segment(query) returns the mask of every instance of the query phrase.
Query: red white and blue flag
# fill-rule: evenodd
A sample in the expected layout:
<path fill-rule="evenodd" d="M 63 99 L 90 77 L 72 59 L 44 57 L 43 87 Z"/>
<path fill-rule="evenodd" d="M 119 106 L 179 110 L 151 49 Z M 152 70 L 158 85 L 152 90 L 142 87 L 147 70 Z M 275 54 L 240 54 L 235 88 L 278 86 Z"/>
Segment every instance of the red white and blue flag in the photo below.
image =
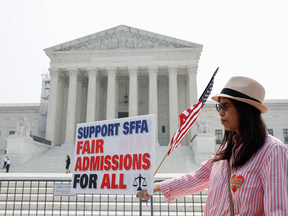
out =
<path fill-rule="evenodd" d="M 169 155 L 176 149 L 183 139 L 191 127 L 198 117 L 211 92 L 213 87 L 214 81 L 214 77 L 218 69 L 217 69 L 214 74 L 210 81 L 205 90 L 199 99 L 198 103 L 192 106 L 183 112 L 179 115 L 180 119 L 180 126 L 178 130 L 175 133 L 171 140 L 170 146 L 171 146 L 170 150 L 168 151 L 168 155 Z"/>

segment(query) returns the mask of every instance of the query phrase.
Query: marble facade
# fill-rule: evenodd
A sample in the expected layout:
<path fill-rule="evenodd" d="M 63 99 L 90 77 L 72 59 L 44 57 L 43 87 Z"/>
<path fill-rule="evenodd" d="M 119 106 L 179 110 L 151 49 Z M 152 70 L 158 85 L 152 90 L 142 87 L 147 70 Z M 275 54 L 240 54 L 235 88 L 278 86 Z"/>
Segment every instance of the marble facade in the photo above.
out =
<path fill-rule="evenodd" d="M 84 122 L 118 118 L 118 116 L 134 116 L 148 114 L 156 114 L 156 144 L 167 145 L 170 138 L 178 128 L 179 110 L 183 110 L 195 103 L 197 99 L 197 87 L 196 78 L 198 63 L 202 49 L 201 45 L 121 25 L 117 27 L 49 48 L 44 50 L 46 54 L 51 60 L 49 69 L 51 77 L 46 132 L 46 139 L 51 140 L 53 144 L 58 145 L 66 144 L 73 145 L 74 141 L 76 124 Z M 188 145 L 192 135 L 191 133 L 181 145 Z M 125 101 L 124 95 L 128 95 L 128 101 Z"/>
<path fill-rule="evenodd" d="M 5 154 L 5 151 L 7 147 L 7 143 L 6 138 L 17 133 L 17 125 L 24 125 L 25 121 L 25 120 L 30 122 L 31 124 L 31 132 L 33 135 L 37 135 L 39 115 L 39 108 L 40 104 L 38 103 L 22 104 L 18 103 L 18 104 L 14 103 L 16 104 L 0 104 L 0 156 Z"/>
<path fill-rule="evenodd" d="M 52 141 L 54 145 L 73 145 L 75 134 L 75 128 L 77 123 L 103 120 L 120 117 L 151 114 L 156 114 L 156 145 L 166 146 L 179 125 L 179 114 L 197 101 L 197 71 L 198 63 L 202 49 L 201 45 L 121 25 L 114 28 L 48 48 L 44 50 L 47 55 L 51 60 L 48 79 L 42 82 L 49 82 L 49 87 L 41 89 L 46 94 L 42 95 L 40 104 L 0 104 L 0 155 L 4 155 L 7 144 L 6 139 L 10 133 L 16 130 L 17 123 L 23 123 L 25 116 L 32 125 L 31 130 L 32 134 Z M 263 115 L 267 128 L 272 131 L 273 135 L 285 143 L 284 131 L 288 131 L 288 99 L 283 100 L 265 100 L 265 104 L 270 110 Z M 199 117 L 210 121 L 202 130 L 216 137 L 216 131 L 223 135 L 224 131 L 213 101 L 207 101 Z M 180 145 L 194 147 L 194 153 L 204 152 L 190 140 L 198 133 L 196 125 L 184 139 Z M 214 140 L 215 152 L 219 146 Z M 209 155 L 213 151 L 209 149 Z"/>

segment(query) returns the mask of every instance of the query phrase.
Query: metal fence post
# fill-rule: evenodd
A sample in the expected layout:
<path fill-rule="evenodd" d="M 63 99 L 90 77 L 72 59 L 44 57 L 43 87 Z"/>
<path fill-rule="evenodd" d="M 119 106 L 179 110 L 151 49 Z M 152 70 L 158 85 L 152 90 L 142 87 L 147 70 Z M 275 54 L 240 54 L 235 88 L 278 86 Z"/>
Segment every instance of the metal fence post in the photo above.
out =
<path fill-rule="evenodd" d="M 150 201 L 151 201 L 151 209 L 150 207 L 151 211 L 151 216 L 153 216 L 153 211 L 154 213 L 153 208 L 153 194 Z"/>
<path fill-rule="evenodd" d="M 139 215 L 142 216 L 142 198 L 140 198 L 139 201 L 140 202 L 139 205 Z"/>

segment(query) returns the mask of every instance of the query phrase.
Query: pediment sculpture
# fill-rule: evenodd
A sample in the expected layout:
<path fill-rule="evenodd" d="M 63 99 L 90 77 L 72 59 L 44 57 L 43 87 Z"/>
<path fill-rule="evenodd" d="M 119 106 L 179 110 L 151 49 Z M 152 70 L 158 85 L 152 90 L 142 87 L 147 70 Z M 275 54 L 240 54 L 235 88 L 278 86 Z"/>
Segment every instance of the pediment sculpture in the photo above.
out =
<path fill-rule="evenodd" d="M 157 38 L 151 37 L 136 33 L 130 33 L 132 32 L 122 30 L 103 36 L 88 40 L 88 41 L 56 50 L 57 51 L 61 51 L 84 50 L 99 50 L 122 49 L 138 49 L 169 48 L 194 48 L 197 47 L 192 45 L 190 46 L 186 46 L 182 44 L 171 42 Z"/>

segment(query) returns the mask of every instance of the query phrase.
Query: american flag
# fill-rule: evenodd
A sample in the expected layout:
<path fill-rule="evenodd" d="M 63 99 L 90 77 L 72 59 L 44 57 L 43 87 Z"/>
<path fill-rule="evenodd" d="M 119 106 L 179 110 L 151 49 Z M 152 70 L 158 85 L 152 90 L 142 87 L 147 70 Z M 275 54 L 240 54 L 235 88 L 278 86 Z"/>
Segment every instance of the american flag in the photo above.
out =
<path fill-rule="evenodd" d="M 214 76 L 216 75 L 218 68 L 217 69 L 214 74 L 210 81 L 205 90 L 199 99 L 198 103 L 192 106 L 183 112 L 179 115 L 180 119 L 180 126 L 178 130 L 175 133 L 171 140 L 170 146 L 171 146 L 170 150 L 168 151 L 168 155 L 169 155 L 176 149 L 183 139 L 199 115 L 211 92 L 213 87 L 214 81 Z"/>

